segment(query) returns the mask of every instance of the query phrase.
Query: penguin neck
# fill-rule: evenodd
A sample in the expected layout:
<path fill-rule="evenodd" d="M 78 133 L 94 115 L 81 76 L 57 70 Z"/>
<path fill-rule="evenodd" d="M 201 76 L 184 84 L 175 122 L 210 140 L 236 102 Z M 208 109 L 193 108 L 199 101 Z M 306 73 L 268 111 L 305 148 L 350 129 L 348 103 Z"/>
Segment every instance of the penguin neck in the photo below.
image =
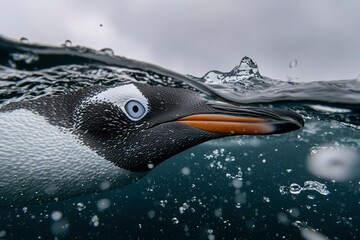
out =
<path fill-rule="evenodd" d="M 77 90 L 71 94 L 67 94 L 55 96 L 45 96 L 35 100 L 19 102 L 15 102 L 8 104 L 1 108 L 1 112 L 11 111 L 19 109 L 26 109 L 36 113 L 43 117 L 53 125 L 70 129 L 73 127 L 73 120 L 74 110 L 77 106 L 81 104 L 84 97 L 91 94 L 92 92 L 97 90 L 93 88 L 91 89 Z"/>

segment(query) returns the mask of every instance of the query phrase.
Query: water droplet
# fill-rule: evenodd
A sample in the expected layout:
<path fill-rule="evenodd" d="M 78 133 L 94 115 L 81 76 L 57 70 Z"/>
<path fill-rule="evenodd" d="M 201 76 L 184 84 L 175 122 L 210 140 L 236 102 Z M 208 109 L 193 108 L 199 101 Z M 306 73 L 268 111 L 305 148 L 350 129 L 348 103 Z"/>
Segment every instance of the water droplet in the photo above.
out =
<path fill-rule="evenodd" d="M 21 43 L 28 44 L 30 43 L 29 39 L 25 38 L 26 37 L 21 37 L 20 40 Z"/>
<path fill-rule="evenodd" d="M 296 59 L 292 59 L 294 60 L 291 60 L 289 64 L 289 68 L 295 68 L 296 67 L 298 63 Z"/>
<path fill-rule="evenodd" d="M 114 51 L 112 49 L 108 48 L 103 48 L 105 49 L 101 49 L 100 51 L 105 53 L 106 54 L 110 56 L 114 56 Z"/>
<path fill-rule="evenodd" d="M 66 40 L 64 44 L 65 47 L 71 47 L 72 45 L 72 44 L 71 40 Z"/>
<path fill-rule="evenodd" d="M 81 202 L 80 202 L 76 204 L 76 207 L 78 211 L 82 211 L 87 208 L 86 207 L 82 202 Z"/>
<path fill-rule="evenodd" d="M 173 218 L 172 219 L 172 223 L 174 224 L 178 224 L 179 222 L 179 220 L 175 217 Z"/>
<path fill-rule="evenodd" d="M 98 25 L 101 27 L 103 27 L 103 24 Z"/>

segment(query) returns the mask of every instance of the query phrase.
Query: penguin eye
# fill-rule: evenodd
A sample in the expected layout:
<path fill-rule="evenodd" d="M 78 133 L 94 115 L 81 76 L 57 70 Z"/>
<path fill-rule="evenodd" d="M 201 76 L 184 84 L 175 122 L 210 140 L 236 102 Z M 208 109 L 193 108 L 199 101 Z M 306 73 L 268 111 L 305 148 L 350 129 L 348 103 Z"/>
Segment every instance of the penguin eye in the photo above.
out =
<path fill-rule="evenodd" d="M 146 111 L 146 109 L 144 105 L 138 101 L 134 100 L 129 100 L 125 105 L 125 110 L 127 114 L 130 119 L 135 121 L 139 120 L 145 115 Z"/>

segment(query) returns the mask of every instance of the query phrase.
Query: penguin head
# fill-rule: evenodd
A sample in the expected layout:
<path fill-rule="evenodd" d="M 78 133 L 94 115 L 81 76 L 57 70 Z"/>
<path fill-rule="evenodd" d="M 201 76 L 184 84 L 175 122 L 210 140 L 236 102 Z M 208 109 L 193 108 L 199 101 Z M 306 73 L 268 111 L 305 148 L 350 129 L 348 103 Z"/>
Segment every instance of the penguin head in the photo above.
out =
<path fill-rule="evenodd" d="M 84 143 L 106 159 L 120 167 L 133 172 L 145 172 L 170 157 L 184 150 L 206 141 L 232 135 L 251 135 L 281 133 L 296 130 L 304 125 L 302 117 L 293 111 L 280 109 L 266 108 L 248 108 L 225 104 L 211 104 L 205 100 L 196 92 L 190 90 L 164 87 L 157 87 L 136 83 L 102 89 L 98 89 L 83 99 L 73 113 L 73 125 L 75 133 L 82 139 Z"/>

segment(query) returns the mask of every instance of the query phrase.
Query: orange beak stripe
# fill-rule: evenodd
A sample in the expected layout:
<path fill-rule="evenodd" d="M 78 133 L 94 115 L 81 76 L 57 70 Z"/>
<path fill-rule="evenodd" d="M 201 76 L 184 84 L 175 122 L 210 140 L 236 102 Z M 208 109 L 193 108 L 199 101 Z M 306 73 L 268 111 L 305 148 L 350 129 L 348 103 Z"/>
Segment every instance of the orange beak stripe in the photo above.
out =
<path fill-rule="evenodd" d="M 218 114 L 197 114 L 178 119 L 175 121 L 203 130 L 216 133 L 236 135 L 249 135 L 268 134 L 274 131 L 274 128 L 271 124 L 267 123 L 265 119 L 259 118 L 247 117 L 233 116 Z"/>

